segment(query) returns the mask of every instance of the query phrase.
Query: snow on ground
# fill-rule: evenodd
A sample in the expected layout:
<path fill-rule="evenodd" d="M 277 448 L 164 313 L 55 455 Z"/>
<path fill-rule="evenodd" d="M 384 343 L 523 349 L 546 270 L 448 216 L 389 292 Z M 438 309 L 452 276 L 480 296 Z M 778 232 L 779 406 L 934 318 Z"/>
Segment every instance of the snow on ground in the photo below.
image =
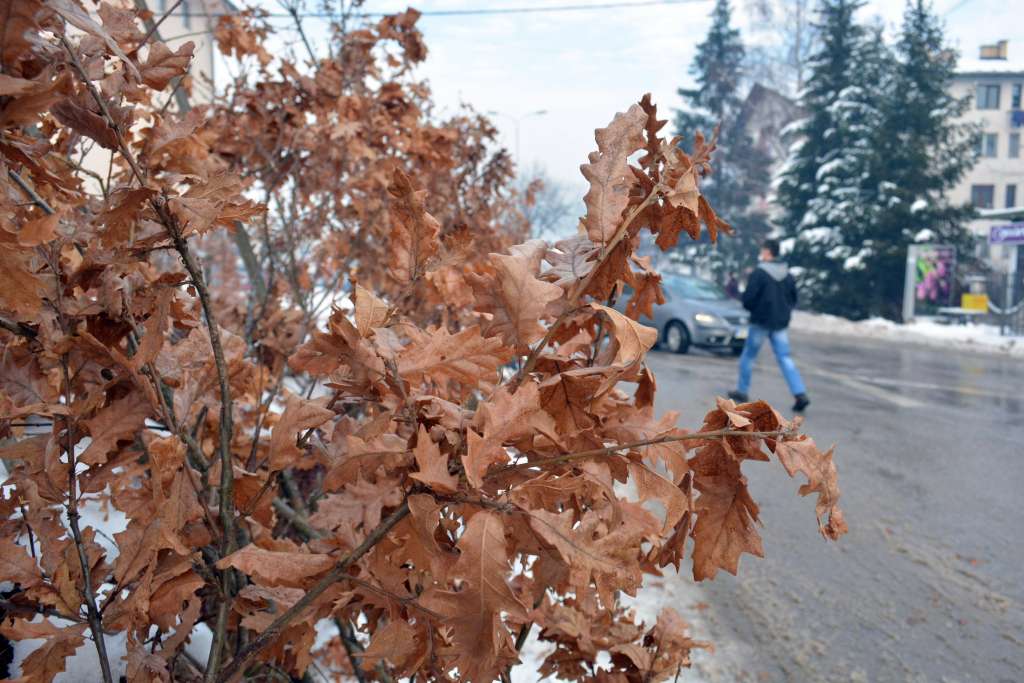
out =
<path fill-rule="evenodd" d="M 861 321 L 853 321 L 835 316 L 795 310 L 790 329 L 795 331 L 829 335 L 865 337 L 946 348 L 953 348 L 1024 357 L 1024 337 L 1005 337 L 1000 335 L 998 326 L 983 324 L 943 324 L 929 319 L 919 319 L 905 325 L 881 318 L 873 318 Z"/>
<path fill-rule="evenodd" d="M 703 627 L 699 611 L 703 608 L 704 595 L 701 589 L 688 574 L 688 565 L 684 563 L 678 576 L 668 567 L 665 576 L 660 578 L 647 577 L 636 598 L 621 595 L 627 606 L 635 610 L 637 617 L 649 628 L 656 622 L 658 613 L 665 607 L 673 607 L 690 625 L 689 635 L 696 640 L 708 640 L 708 629 Z M 522 664 L 513 668 L 511 678 L 513 683 L 536 683 L 539 678 L 537 672 L 544 659 L 553 649 L 553 645 L 538 640 L 538 629 L 534 627 L 522 650 Z M 682 683 L 703 683 L 716 679 L 714 666 L 715 654 L 702 650 L 694 650 L 692 654 L 692 668 L 681 672 L 678 681 Z M 543 680 L 554 683 L 562 679 L 548 678 Z M 714 643 L 717 649 L 721 643 Z"/>
<path fill-rule="evenodd" d="M 659 614 L 665 607 L 672 607 L 690 625 L 689 636 L 695 640 L 709 640 L 709 629 L 705 626 L 701 610 L 705 607 L 703 590 L 692 580 L 688 556 L 681 565 L 678 573 L 670 566 L 665 568 L 663 577 L 647 576 L 635 599 L 623 593 L 620 597 L 625 607 L 634 611 L 635 619 L 643 622 L 645 629 L 650 629 L 656 622 Z M 554 644 L 538 640 L 539 628 L 533 627 L 521 651 L 521 664 L 513 668 L 511 678 L 513 683 L 534 683 L 539 680 L 538 671 L 543 661 L 554 650 Z M 695 650 L 691 652 L 692 667 L 681 672 L 678 679 L 679 683 L 705 683 L 717 679 L 714 654 L 704 650 Z M 615 484 L 615 493 L 625 499 L 635 502 L 640 501 L 635 482 L 631 481 L 625 484 Z M 664 511 L 658 503 L 649 500 L 644 506 L 660 518 Z M 604 652 L 597 659 L 598 665 L 607 665 L 611 658 Z M 554 683 L 563 679 L 551 678 L 542 679 Z M 665 470 L 659 466 L 660 473 L 665 474 Z"/>

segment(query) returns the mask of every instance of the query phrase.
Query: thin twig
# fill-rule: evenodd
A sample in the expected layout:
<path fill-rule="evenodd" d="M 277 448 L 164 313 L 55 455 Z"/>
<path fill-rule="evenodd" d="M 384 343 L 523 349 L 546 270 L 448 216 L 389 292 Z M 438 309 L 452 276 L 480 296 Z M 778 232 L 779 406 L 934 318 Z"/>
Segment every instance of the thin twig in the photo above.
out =
<path fill-rule="evenodd" d="M 31 615 L 40 614 L 46 616 L 54 617 L 80 624 L 86 623 L 86 620 L 77 615 L 67 614 L 56 609 L 44 605 L 38 604 L 25 605 L 6 599 L 0 599 L 0 608 L 9 614 L 16 614 Z"/>
<path fill-rule="evenodd" d="M 121 132 L 109 110 L 106 102 L 95 85 L 89 78 L 76 54 L 65 36 L 61 34 L 58 38 L 65 49 L 79 78 L 89 91 L 100 110 L 109 127 L 114 134 L 121 155 L 129 164 L 134 175 L 141 186 L 145 186 L 144 177 L 134 157 L 128 149 Z"/>
<path fill-rule="evenodd" d="M 0 317 L 0 328 L 6 329 L 14 334 L 30 339 L 34 339 L 39 335 L 36 331 L 23 323 L 14 321 L 7 320 L 6 318 Z"/>
<path fill-rule="evenodd" d="M 23 503 L 19 502 L 19 507 L 22 518 L 25 524 L 28 536 L 29 546 L 31 556 L 33 559 L 37 559 L 34 536 L 31 524 L 28 519 L 27 512 Z"/>
<path fill-rule="evenodd" d="M 8 175 L 36 205 L 48 215 L 53 215 L 55 211 L 43 198 L 38 195 L 35 191 L 18 173 L 11 169 L 8 169 Z"/>
<path fill-rule="evenodd" d="M 219 502 L 220 524 L 222 530 L 221 557 L 230 554 L 236 547 L 234 516 L 234 478 L 230 445 L 232 434 L 232 400 L 227 367 L 216 316 L 201 268 L 192 253 L 173 215 L 168 211 L 165 197 L 153 198 L 150 203 L 173 242 L 198 294 L 206 321 L 218 377 L 221 408 L 219 453 L 221 469 L 221 478 L 219 486 Z M 128 163 L 140 185 L 145 186 L 143 173 L 123 137 L 102 96 L 87 75 L 72 47 L 63 34 L 59 37 L 79 78 L 91 93 L 108 125 L 114 133 L 121 155 Z M 218 609 L 218 628 L 215 633 L 206 674 L 206 681 L 217 681 L 217 670 L 226 637 L 227 613 Z M 232 570 L 223 570 L 221 577 L 221 607 L 230 602 L 233 594 Z"/>
<path fill-rule="evenodd" d="M 296 4 L 291 4 L 286 6 L 287 10 L 292 17 L 302 40 L 314 65 L 317 61 L 315 54 L 307 37 L 303 27 L 302 22 L 298 13 L 298 8 Z"/>
<path fill-rule="evenodd" d="M 773 438 L 782 438 L 791 434 L 790 430 L 762 431 L 749 431 L 730 429 L 721 429 L 712 431 L 691 433 L 680 435 L 667 436 L 601 448 L 593 449 L 509 465 L 496 470 L 484 478 L 490 478 L 528 469 L 545 467 L 551 465 L 569 462 L 609 454 L 619 451 L 666 443 L 689 441 L 696 441 L 734 437 Z"/>
<path fill-rule="evenodd" d="M 160 26 L 181 4 L 184 0 L 177 0 L 160 18 L 158 21 L 154 22 L 150 18 L 144 22 L 149 25 L 147 32 L 139 44 L 135 49 L 136 52 L 144 46 L 152 36 L 156 35 L 158 41 L 161 40 L 158 30 Z M 145 0 L 136 0 L 136 6 L 148 10 Z"/>
<path fill-rule="evenodd" d="M 245 647 L 223 669 L 218 680 L 229 681 L 244 670 L 256 655 L 276 640 L 287 626 L 304 612 L 316 599 L 335 583 L 347 577 L 348 569 L 386 536 L 389 531 L 409 514 L 408 501 L 404 502 L 378 525 L 357 548 L 339 562 L 299 600 L 270 624 L 264 631 Z"/>
<path fill-rule="evenodd" d="M 272 502 L 274 509 L 280 516 L 284 518 L 304 536 L 309 539 L 319 539 L 325 536 L 324 532 L 318 529 L 311 524 L 306 516 L 298 512 L 290 506 L 283 500 L 279 498 L 275 498 Z"/>
<path fill-rule="evenodd" d="M 351 624 L 336 616 L 334 620 L 339 632 L 341 641 L 345 649 L 355 676 L 359 683 L 366 683 L 366 677 L 358 661 L 358 656 L 363 650 L 362 644 L 355 639 Z"/>
<path fill-rule="evenodd" d="M 101 673 L 104 683 L 114 683 L 107 654 L 101 616 L 96 607 L 96 599 L 91 574 L 91 566 L 87 556 L 79 523 L 79 518 L 76 473 L 77 463 L 74 450 L 71 418 L 65 414 L 66 447 L 68 459 L 68 501 L 67 514 L 82 573 L 84 600 L 87 612 L 88 621 L 100 663 Z M 63 354 L 61 361 L 61 366 L 65 389 L 66 405 L 71 406 L 71 384 L 67 361 L 67 354 Z"/>

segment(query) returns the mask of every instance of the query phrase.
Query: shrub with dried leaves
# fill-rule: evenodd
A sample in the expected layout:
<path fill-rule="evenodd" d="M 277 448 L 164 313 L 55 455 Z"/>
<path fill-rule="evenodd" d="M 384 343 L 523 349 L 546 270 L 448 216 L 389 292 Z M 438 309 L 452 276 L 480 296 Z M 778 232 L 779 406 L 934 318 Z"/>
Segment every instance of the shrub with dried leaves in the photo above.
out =
<path fill-rule="evenodd" d="M 590 186 L 580 233 L 569 241 L 513 243 L 524 229 L 505 188 L 512 172 L 506 154 L 487 152 L 494 128 L 475 114 L 431 124 L 428 93 L 406 69 L 426 55 L 413 10 L 346 33 L 337 51 L 300 69 L 261 50 L 265 29 L 251 12 L 221 21 L 221 48 L 256 63 L 255 71 L 215 105 L 169 114 L 164 106 L 173 88 L 186 88 L 192 46 L 169 50 L 134 8 L 103 3 L 91 14 L 75 0 L 22 0 L 9 5 L 0 46 L 0 327 L 0 453 L 10 473 L 0 500 L 0 578 L 17 588 L 3 603 L 3 636 L 44 642 L 22 662 L 22 681 L 51 681 L 80 646 L 96 648 L 105 682 L 121 670 L 133 681 L 301 677 L 310 670 L 340 680 L 506 681 L 531 634 L 551 646 L 538 674 L 569 680 L 652 681 L 672 679 L 700 647 L 673 609 L 646 626 L 621 604 L 649 575 L 690 563 L 695 581 L 737 570 L 740 554 L 762 555 L 757 509 L 741 470 L 744 461 L 777 459 L 791 475 L 804 474 L 822 534 L 834 540 L 845 531 L 832 457 L 766 404 L 718 400 L 696 432 L 678 428 L 675 414 L 654 415 L 655 378 L 644 361 L 658 334 L 635 320 L 662 299 L 659 275 L 634 252 L 645 229 L 663 250 L 706 229 L 713 240 L 728 228 L 699 193 L 715 144 L 697 138 L 692 157 L 658 134 L 664 125 L 647 96 L 596 132 L 597 149 L 581 169 Z M 111 539 L 81 517 L 84 509 L 118 511 L 127 522 Z M 111 173 L 105 178 L 79 163 L 91 148 L 109 149 Z M 318 303 L 344 288 L 351 303 L 319 319 Z M 200 659 L 185 649 L 205 629 L 210 650 Z M 313 650 L 320 623 L 332 623 L 333 637 Z M 630 286 L 628 317 L 610 306 Z M 106 646 L 115 634 L 128 643 L 123 654 Z M 400 56 L 381 56 L 383 44 L 396 45 Z"/>

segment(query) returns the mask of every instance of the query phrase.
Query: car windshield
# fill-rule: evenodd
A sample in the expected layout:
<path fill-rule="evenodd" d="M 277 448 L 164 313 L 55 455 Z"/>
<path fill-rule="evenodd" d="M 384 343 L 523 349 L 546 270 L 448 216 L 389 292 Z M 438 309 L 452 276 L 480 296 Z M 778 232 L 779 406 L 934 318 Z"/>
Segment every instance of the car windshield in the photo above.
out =
<path fill-rule="evenodd" d="M 718 286 L 711 282 L 697 278 L 677 275 L 665 275 L 663 281 L 672 292 L 684 298 L 691 299 L 714 300 L 723 300 L 728 298 L 725 292 Z"/>

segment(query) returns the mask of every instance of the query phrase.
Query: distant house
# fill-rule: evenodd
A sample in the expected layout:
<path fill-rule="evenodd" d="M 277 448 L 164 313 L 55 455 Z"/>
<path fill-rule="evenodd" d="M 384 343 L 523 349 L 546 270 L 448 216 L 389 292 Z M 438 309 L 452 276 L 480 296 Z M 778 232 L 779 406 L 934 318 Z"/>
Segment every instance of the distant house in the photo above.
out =
<path fill-rule="evenodd" d="M 783 134 L 785 127 L 803 116 L 803 111 L 796 101 L 769 87 L 756 83 L 751 88 L 742 106 L 736 121 L 736 127 L 748 136 L 756 148 L 767 154 L 771 161 L 770 171 L 773 177 L 787 157 L 790 140 Z M 778 209 L 770 204 L 767 195 L 758 199 L 757 207 L 770 214 Z"/>
<path fill-rule="evenodd" d="M 742 106 L 736 122 L 737 126 L 750 137 L 756 147 L 769 154 L 776 167 L 784 161 L 788 152 L 788 145 L 783 141 L 782 131 L 789 124 L 802 116 L 802 109 L 796 101 L 771 88 L 755 83 L 751 88 Z"/>
<path fill-rule="evenodd" d="M 237 12 L 237 8 L 228 0 L 183 0 L 159 26 L 160 38 L 174 51 L 183 43 L 192 41 L 195 45 L 190 73 L 192 88 L 189 100 L 194 104 L 208 103 L 213 99 L 215 78 L 216 47 L 213 32 L 220 16 Z M 154 16 L 154 20 L 158 20 L 175 4 L 175 0 L 142 0 Z"/>
<path fill-rule="evenodd" d="M 188 105 L 211 103 L 216 91 L 215 76 L 216 47 L 213 32 L 220 16 L 237 12 L 236 7 L 228 0 L 182 0 L 158 27 L 159 38 L 172 50 L 189 41 L 194 42 L 193 57 L 188 74 L 191 86 L 189 93 L 183 102 Z M 94 178 L 107 176 L 112 157 L 117 154 L 93 144 L 82 161 L 82 166 L 93 174 L 85 179 L 85 186 L 88 192 L 98 193 L 100 188 Z M 159 21 L 170 8 L 174 6 L 176 0 L 134 0 L 135 7 L 149 10 L 153 16 L 153 22 Z M 172 113 L 179 109 L 182 100 L 178 99 L 177 105 L 170 108 Z M 171 88 L 158 96 L 162 98 L 170 96 Z M 178 93 L 176 98 L 183 98 L 182 94 Z M 130 5 L 131 0 L 122 0 Z"/>
<path fill-rule="evenodd" d="M 980 160 L 951 193 L 950 200 L 955 203 L 971 202 L 983 216 L 970 224 L 972 231 L 980 237 L 987 236 L 992 226 L 1008 222 L 1014 208 L 1024 206 L 1024 160 L 1021 149 L 1021 139 L 1024 129 L 1024 61 L 1010 61 L 1007 41 L 1001 41 L 993 45 L 981 46 L 978 59 L 960 59 L 951 92 L 960 97 L 971 96 L 971 106 L 963 118 L 980 125 L 982 133 L 979 150 Z M 1014 257 L 1010 247 L 993 247 L 988 255 L 999 269 L 1013 268 L 1009 260 Z"/>

